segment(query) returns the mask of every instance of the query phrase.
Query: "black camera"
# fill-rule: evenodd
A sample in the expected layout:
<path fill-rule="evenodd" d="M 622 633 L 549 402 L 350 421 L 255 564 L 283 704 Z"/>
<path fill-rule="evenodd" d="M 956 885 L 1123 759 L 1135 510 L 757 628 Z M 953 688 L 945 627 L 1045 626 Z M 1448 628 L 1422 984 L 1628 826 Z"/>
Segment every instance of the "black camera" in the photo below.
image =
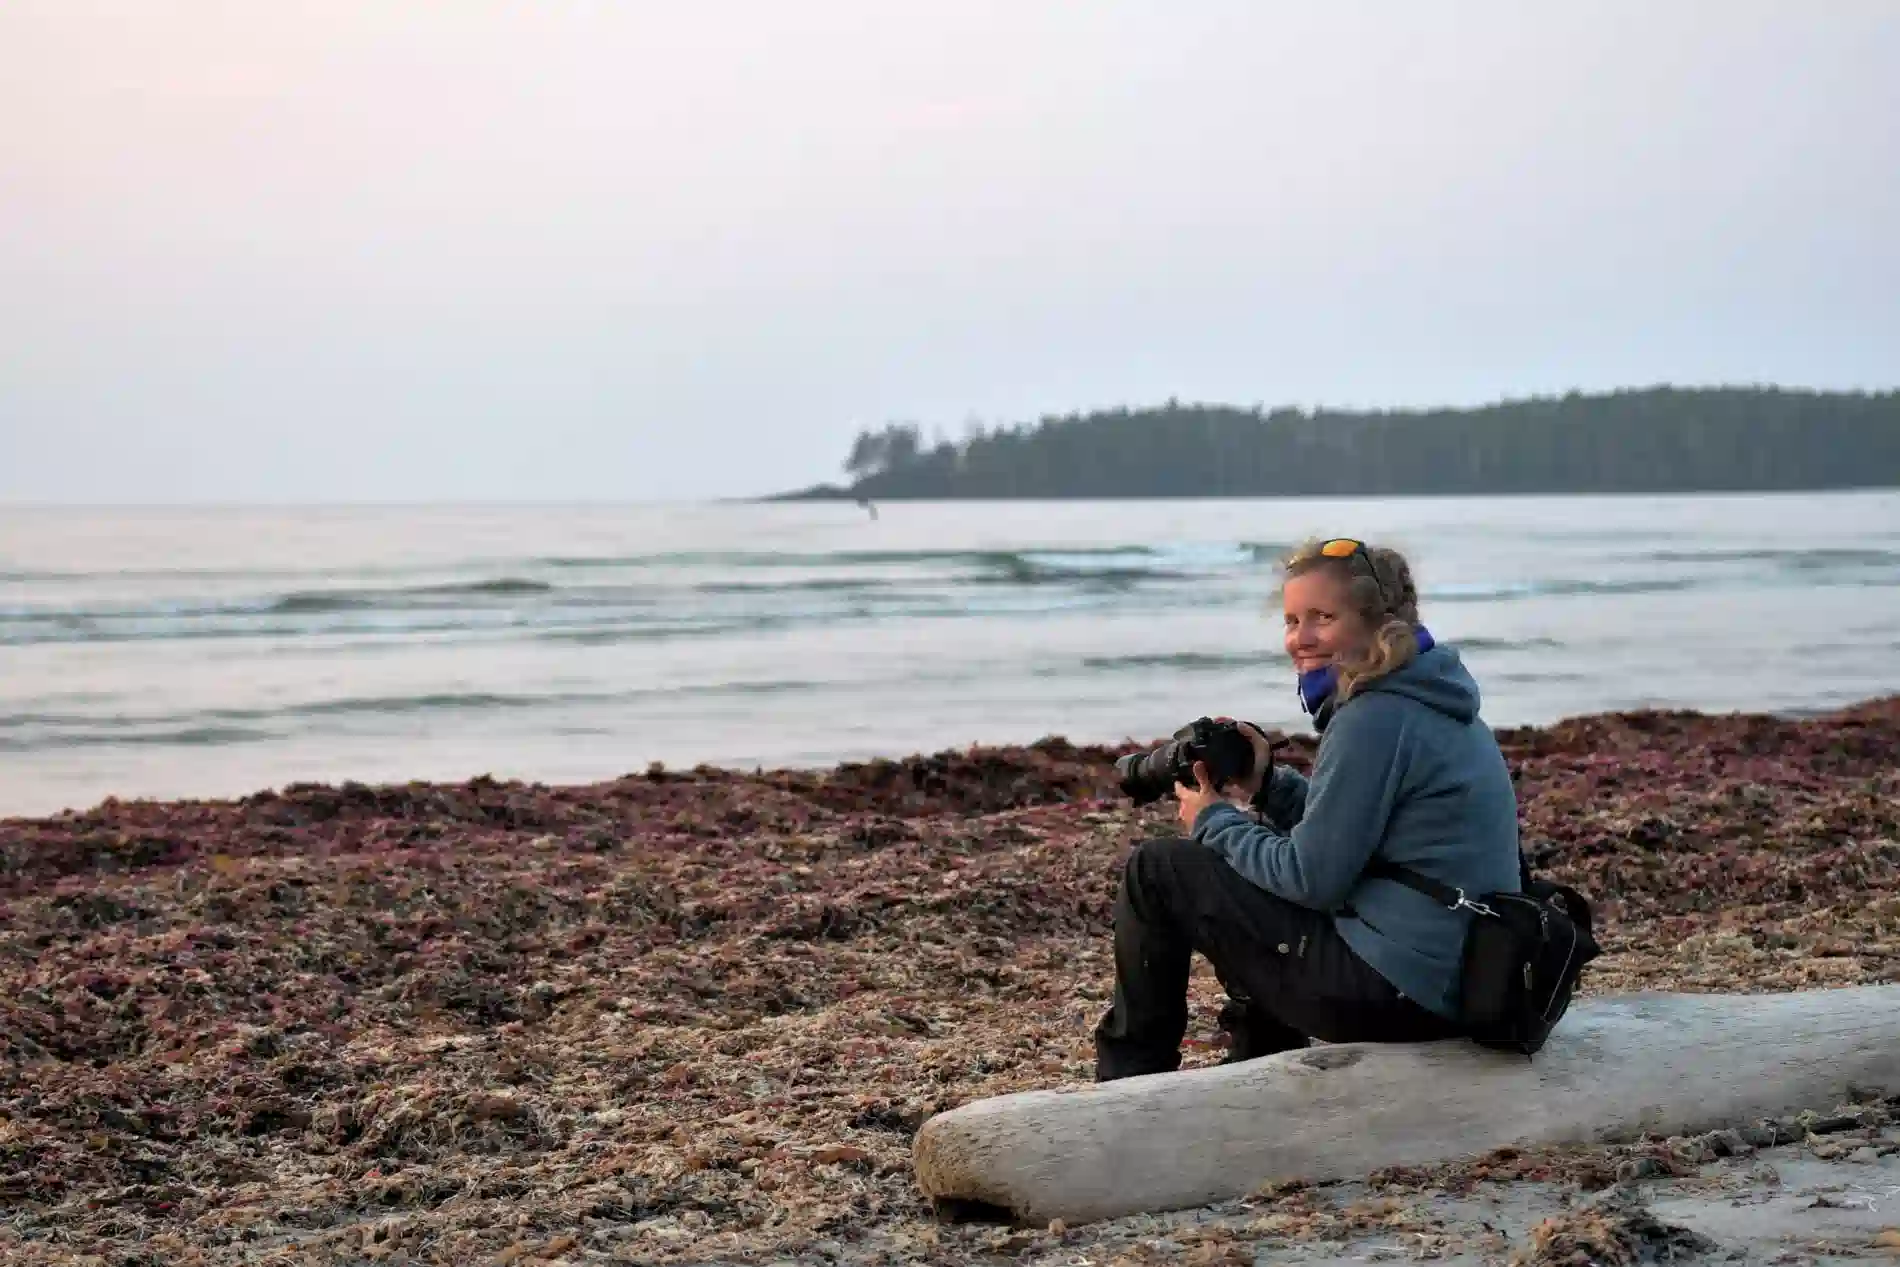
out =
<path fill-rule="evenodd" d="M 1216 788 L 1247 780 L 1254 770 L 1254 748 L 1245 730 L 1235 721 L 1202 717 L 1180 730 L 1168 742 L 1151 751 L 1123 756 L 1115 762 L 1122 792 L 1140 806 L 1172 793 L 1176 782 L 1192 787 L 1196 783 L 1192 767 L 1197 760 L 1207 763 L 1210 779 Z"/>

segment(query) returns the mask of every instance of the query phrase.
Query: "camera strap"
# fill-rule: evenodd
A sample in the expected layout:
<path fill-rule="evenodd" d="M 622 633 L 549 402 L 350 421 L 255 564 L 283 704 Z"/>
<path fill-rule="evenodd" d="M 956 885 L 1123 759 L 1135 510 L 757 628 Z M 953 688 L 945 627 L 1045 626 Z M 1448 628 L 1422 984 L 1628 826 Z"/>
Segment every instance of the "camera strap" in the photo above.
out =
<path fill-rule="evenodd" d="M 1476 914 L 1495 916 L 1497 911 L 1482 902 L 1473 900 L 1463 889 L 1450 886 L 1410 868 L 1382 858 L 1376 858 L 1366 869 L 1367 875 L 1392 879 L 1426 896 L 1452 910 L 1468 910 Z"/>

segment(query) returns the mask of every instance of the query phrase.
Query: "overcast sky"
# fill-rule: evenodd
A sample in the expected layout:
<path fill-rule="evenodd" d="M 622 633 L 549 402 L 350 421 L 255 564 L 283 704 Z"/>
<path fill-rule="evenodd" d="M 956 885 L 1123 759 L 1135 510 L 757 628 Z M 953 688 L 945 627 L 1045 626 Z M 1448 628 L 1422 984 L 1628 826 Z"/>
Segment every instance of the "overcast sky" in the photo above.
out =
<path fill-rule="evenodd" d="M 1668 381 L 1900 386 L 1900 3 L 1305 3 L 812 0 L 480 3 L 7 0 L 0 4 L 0 501 L 649 500 L 751 494 L 835 477 L 856 428 L 904 418 L 960 435 L 966 424 L 1171 396 L 1251 404 L 1434 404 Z"/>

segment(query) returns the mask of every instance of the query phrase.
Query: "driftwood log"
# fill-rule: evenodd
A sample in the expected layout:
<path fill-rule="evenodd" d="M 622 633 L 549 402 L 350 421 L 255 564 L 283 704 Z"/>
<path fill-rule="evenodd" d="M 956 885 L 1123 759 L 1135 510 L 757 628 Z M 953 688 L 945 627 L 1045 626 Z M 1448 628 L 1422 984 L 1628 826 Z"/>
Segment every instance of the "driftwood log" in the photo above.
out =
<path fill-rule="evenodd" d="M 1465 1043 L 1320 1045 L 1239 1064 L 1060 1090 L 1026 1092 L 973 1102 L 929 1119 L 914 1141 L 914 1168 L 922 1192 L 941 1208 L 986 1208 L 1031 1224 L 1059 1218 L 1071 1223 L 1202 1205 L 1247 1194 L 1269 1181 L 1350 1179 L 1387 1166 L 1436 1164 L 1509 1146 L 1628 1141 L 1649 1134 L 1693 1133 L 1840 1102 L 1868 1090 L 1900 1091 L 1900 984 L 1778 994 L 1732 995 L 1640 994 L 1578 1001 L 1534 1060 Z"/>

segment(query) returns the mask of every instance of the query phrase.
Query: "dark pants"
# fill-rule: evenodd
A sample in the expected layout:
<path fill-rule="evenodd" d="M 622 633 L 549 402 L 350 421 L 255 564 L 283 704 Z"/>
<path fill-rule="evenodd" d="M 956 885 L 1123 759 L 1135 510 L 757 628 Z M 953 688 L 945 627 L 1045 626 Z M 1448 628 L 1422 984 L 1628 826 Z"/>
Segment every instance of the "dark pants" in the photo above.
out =
<path fill-rule="evenodd" d="M 1159 839 L 1138 844 L 1127 859 L 1114 916 L 1116 983 L 1112 1005 L 1095 1030 L 1097 1081 L 1177 1069 L 1187 1022 L 1186 994 L 1192 951 L 1206 955 L 1231 999 L 1221 1018 L 1234 1043 L 1229 1060 L 1242 1060 L 1302 1046 L 1309 1040 L 1410 1042 L 1452 1037 L 1455 1026 L 1405 997 L 1360 959 L 1341 938 L 1330 916 L 1286 901 L 1247 881 L 1208 847 L 1186 839 Z"/>

